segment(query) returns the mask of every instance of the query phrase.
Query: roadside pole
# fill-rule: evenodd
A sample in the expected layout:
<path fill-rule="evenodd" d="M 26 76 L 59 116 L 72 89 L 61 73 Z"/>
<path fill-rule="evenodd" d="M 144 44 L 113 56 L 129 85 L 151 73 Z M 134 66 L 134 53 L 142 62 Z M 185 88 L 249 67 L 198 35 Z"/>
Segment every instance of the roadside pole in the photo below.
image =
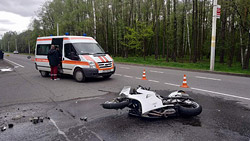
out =
<path fill-rule="evenodd" d="M 16 47 L 16 52 L 17 50 L 17 39 L 15 39 Z"/>
<path fill-rule="evenodd" d="M 217 12 L 217 0 L 214 0 L 213 5 L 213 12 L 212 27 L 212 31 L 211 46 L 211 50 L 210 65 L 210 71 L 214 71 L 215 54 L 215 50 L 216 36 L 216 26 L 217 14 L 216 16 Z"/>
<path fill-rule="evenodd" d="M 8 53 L 9 51 L 9 40 L 8 42 Z"/>
<path fill-rule="evenodd" d="M 94 19 L 93 17 L 94 21 L 94 39 L 96 39 L 96 17 L 95 13 L 96 15 L 95 10 L 95 1 L 92 1 L 93 11 L 93 15 Z"/>
<path fill-rule="evenodd" d="M 29 46 L 29 55 L 30 53 L 30 42 L 28 42 Z"/>
<path fill-rule="evenodd" d="M 59 24 L 57 22 L 57 36 L 59 36 Z"/>

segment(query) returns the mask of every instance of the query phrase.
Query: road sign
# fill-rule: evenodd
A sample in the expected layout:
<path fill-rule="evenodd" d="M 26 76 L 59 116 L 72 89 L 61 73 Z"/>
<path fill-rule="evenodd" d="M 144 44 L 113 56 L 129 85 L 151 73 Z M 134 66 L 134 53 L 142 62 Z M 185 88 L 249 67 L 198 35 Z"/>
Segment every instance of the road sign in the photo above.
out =
<path fill-rule="evenodd" d="M 217 12 L 216 17 L 219 18 L 220 18 L 221 12 L 221 5 L 217 5 Z"/>

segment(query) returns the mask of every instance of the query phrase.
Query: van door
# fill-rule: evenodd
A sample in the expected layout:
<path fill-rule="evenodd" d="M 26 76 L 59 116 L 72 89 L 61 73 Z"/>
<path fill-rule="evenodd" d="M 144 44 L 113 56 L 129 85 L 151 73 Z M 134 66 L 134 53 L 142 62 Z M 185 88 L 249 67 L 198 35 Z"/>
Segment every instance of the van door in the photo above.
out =
<path fill-rule="evenodd" d="M 59 52 L 60 54 L 59 53 L 60 61 L 62 61 L 62 54 L 63 42 L 63 38 L 53 38 L 52 40 L 52 44 L 58 47 L 59 47 Z M 62 70 L 61 70 L 63 66 L 62 65 L 62 63 L 60 63 L 60 66 L 62 67 L 59 68 L 58 69 L 59 72 L 62 72 Z"/>
<path fill-rule="evenodd" d="M 64 50 L 63 54 L 64 52 L 63 59 L 63 69 L 64 73 L 69 74 L 71 74 L 76 64 L 76 61 L 79 61 L 79 56 L 78 58 L 77 53 L 75 49 L 72 44 L 73 43 L 67 43 L 65 44 L 64 45 Z"/>

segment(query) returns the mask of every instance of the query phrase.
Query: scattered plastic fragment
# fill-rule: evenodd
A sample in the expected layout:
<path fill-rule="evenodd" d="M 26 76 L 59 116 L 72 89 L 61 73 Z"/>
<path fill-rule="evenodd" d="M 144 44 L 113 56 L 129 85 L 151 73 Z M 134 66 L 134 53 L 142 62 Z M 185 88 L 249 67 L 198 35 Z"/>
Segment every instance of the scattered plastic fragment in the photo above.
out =
<path fill-rule="evenodd" d="M 87 117 L 81 117 L 80 120 L 82 120 L 87 121 Z"/>
<path fill-rule="evenodd" d="M 30 118 L 30 120 L 33 124 L 37 124 L 38 123 L 43 122 L 44 118 L 45 117 L 32 117 L 34 118 Z"/>
<path fill-rule="evenodd" d="M 8 128 L 6 126 L 2 126 L 1 129 L 2 132 L 6 130 Z"/>
<path fill-rule="evenodd" d="M 8 124 L 8 128 L 13 128 L 14 125 L 12 124 Z"/>
<path fill-rule="evenodd" d="M 22 118 L 24 116 L 18 115 L 16 115 L 16 116 L 11 119 L 13 120 L 17 120 Z"/>

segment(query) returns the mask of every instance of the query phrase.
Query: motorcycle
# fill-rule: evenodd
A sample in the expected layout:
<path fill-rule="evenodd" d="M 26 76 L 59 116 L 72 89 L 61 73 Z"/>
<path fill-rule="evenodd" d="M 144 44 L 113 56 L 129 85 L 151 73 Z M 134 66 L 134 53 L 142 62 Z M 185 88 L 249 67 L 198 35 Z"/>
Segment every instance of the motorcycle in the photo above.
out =
<path fill-rule="evenodd" d="M 183 91 L 181 90 L 172 92 L 166 97 L 164 97 L 160 95 L 155 92 L 150 90 L 150 88 L 147 88 L 140 86 L 136 89 L 132 89 L 132 93 L 130 93 L 131 89 L 131 87 L 130 86 L 126 86 L 120 91 L 119 96 L 115 98 L 111 101 L 106 101 L 105 103 L 101 104 L 103 108 L 108 109 L 122 109 L 126 107 L 130 108 L 129 112 L 129 116 L 130 115 L 149 118 L 164 118 L 176 116 L 183 116 L 188 117 L 195 116 L 199 115 L 202 111 L 202 106 L 200 105 L 196 102 L 187 94 Z"/>

